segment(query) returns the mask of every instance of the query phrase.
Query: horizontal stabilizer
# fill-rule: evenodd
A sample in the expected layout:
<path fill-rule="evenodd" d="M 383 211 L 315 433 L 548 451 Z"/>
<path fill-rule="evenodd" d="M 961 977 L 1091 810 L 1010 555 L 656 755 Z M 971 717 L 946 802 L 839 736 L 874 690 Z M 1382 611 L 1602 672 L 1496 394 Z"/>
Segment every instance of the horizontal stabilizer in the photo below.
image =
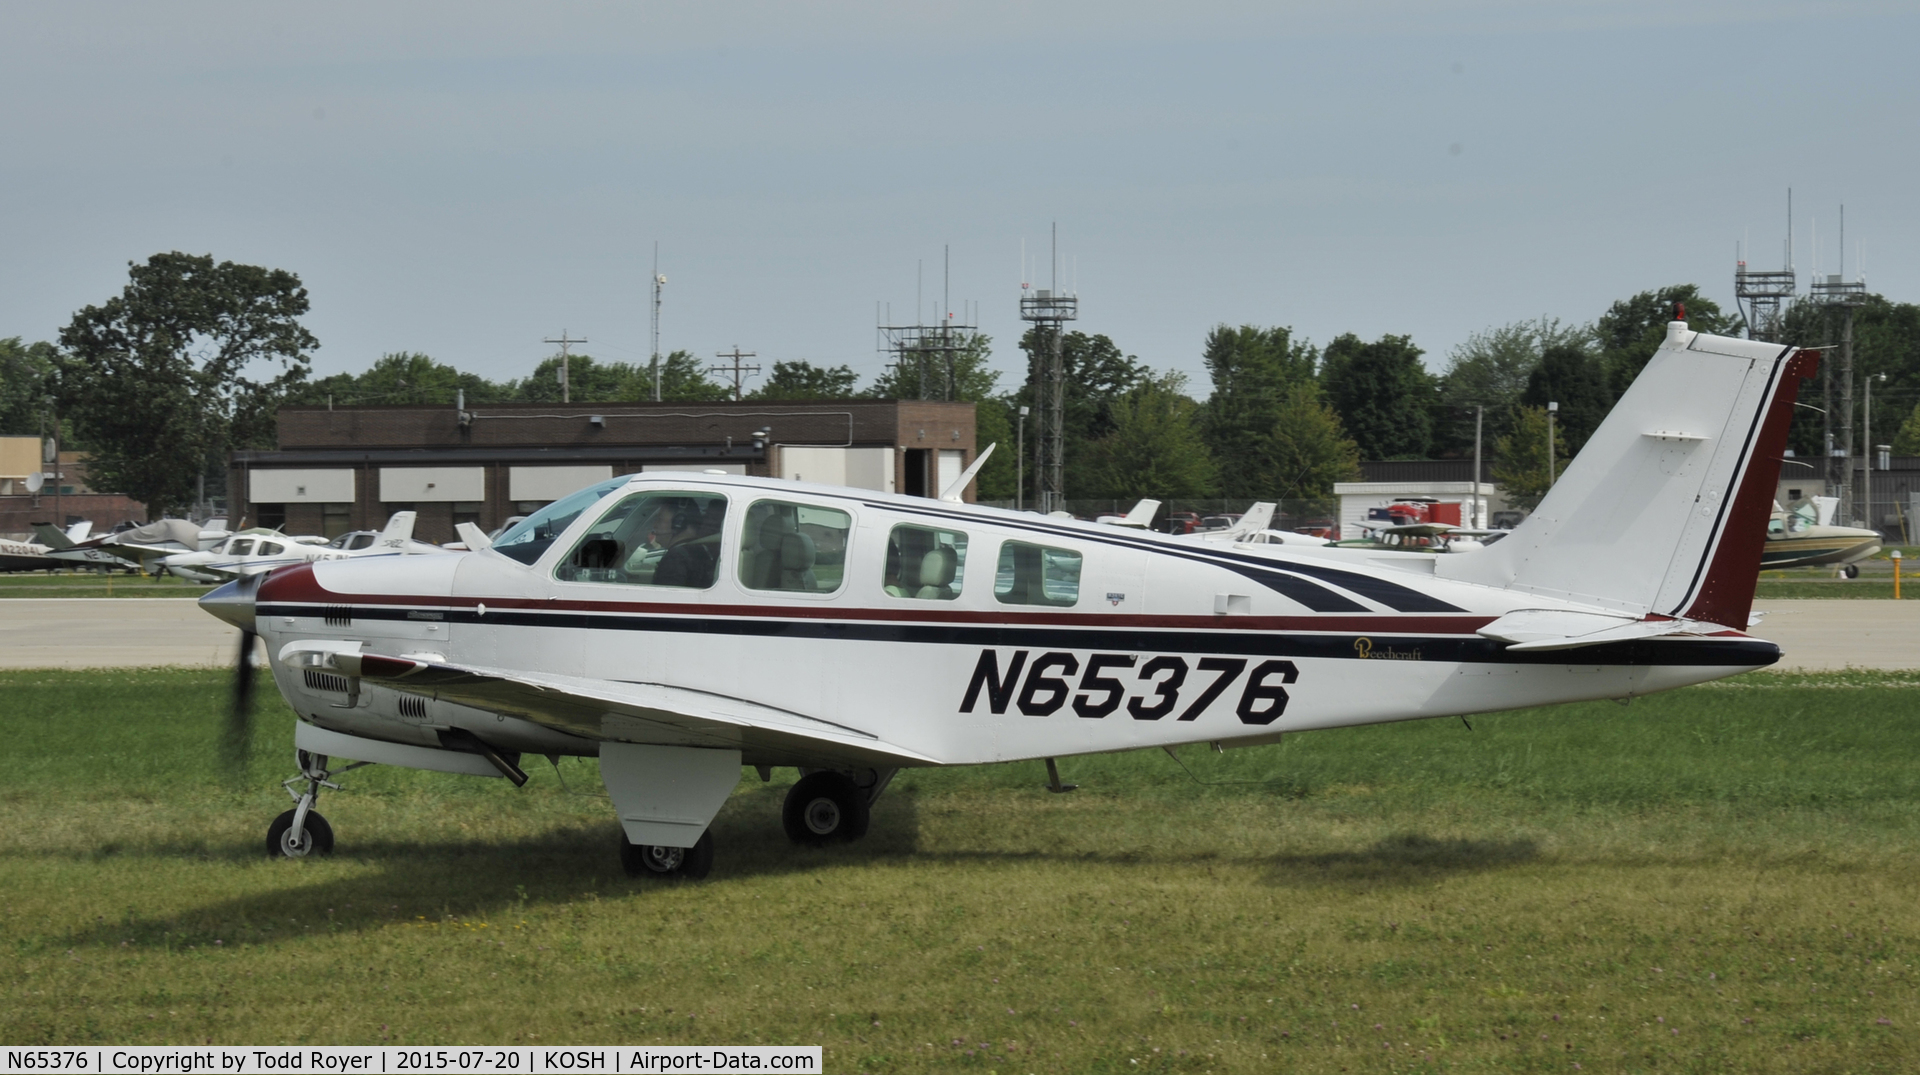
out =
<path fill-rule="evenodd" d="M 1630 617 L 1569 610 L 1525 609 L 1512 612 L 1479 629 L 1480 636 L 1510 643 L 1508 649 L 1515 652 L 1551 651 L 1665 636 L 1710 634 L 1726 631 L 1722 625 L 1679 619 L 1640 620 Z"/>

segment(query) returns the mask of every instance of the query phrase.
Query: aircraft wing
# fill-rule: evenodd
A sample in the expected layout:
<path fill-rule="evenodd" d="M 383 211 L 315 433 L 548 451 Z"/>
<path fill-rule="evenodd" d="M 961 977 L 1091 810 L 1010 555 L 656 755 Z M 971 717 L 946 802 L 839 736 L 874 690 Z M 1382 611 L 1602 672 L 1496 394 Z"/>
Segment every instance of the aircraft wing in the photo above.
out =
<path fill-rule="evenodd" d="M 1685 619 L 1640 619 L 1630 616 L 1564 610 L 1524 609 L 1511 612 L 1478 630 L 1481 636 L 1509 643 L 1508 649 L 1515 652 L 1546 651 L 1580 648 L 1608 643 L 1668 636 L 1713 634 L 1728 631 L 1720 625 Z"/>
<path fill-rule="evenodd" d="M 296 667 L 323 667 L 385 687 L 518 717 L 587 738 L 625 742 L 740 750 L 751 763 L 819 767 L 890 767 L 937 764 L 937 759 L 886 742 L 870 731 L 743 699 L 663 684 L 606 680 L 458 665 L 414 657 L 392 657 L 347 651 L 341 642 L 293 642 L 281 649 L 280 662 Z"/>

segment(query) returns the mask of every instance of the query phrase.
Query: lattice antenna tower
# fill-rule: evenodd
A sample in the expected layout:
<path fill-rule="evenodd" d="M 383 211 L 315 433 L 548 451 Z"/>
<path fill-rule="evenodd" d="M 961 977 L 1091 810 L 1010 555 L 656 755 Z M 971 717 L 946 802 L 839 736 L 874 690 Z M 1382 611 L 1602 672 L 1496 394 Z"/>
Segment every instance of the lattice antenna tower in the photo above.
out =
<path fill-rule="evenodd" d="M 1057 223 L 1052 230 L 1050 288 L 1033 290 L 1025 279 L 1021 284 L 1020 317 L 1033 324 L 1039 335 L 1038 346 L 1030 359 L 1030 383 L 1040 426 L 1035 442 L 1039 508 L 1044 514 L 1064 509 L 1064 425 L 1065 379 L 1062 324 L 1078 319 L 1078 294 L 1061 294 L 1057 289 Z"/>
<path fill-rule="evenodd" d="M 950 250 L 949 246 L 943 256 L 944 279 L 941 316 L 932 324 L 926 323 L 917 308 L 913 324 L 877 324 L 878 349 L 894 356 L 888 366 L 899 371 L 899 384 L 916 386 L 917 399 L 954 400 L 958 394 L 957 359 L 974 348 L 980 331 L 974 317 L 957 318 L 950 306 Z"/>
<path fill-rule="evenodd" d="M 1830 421 L 1835 410 L 1830 385 L 1826 394 L 1828 465 L 1830 482 L 1834 479 L 1833 469 L 1836 464 L 1844 468 L 1839 479 L 1842 520 L 1853 519 L 1854 398 L 1853 325 L 1855 308 L 1865 304 L 1868 297 L 1864 276 L 1847 281 L 1844 271 L 1844 209 L 1840 208 L 1840 227 L 1841 273 L 1814 277 L 1809 287 L 1808 301 L 1839 310 L 1841 329 L 1838 363 L 1841 430 L 1837 446 L 1833 440 Z"/>
<path fill-rule="evenodd" d="M 1784 307 L 1794 299 L 1797 290 L 1796 273 L 1792 263 L 1791 232 L 1791 190 L 1788 194 L 1788 236 L 1785 268 L 1778 270 L 1757 270 L 1749 268 L 1742 252 L 1737 252 L 1735 279 L 1735 293 L 1742 310 L 1750 339 L 1775 342 L 1780 339 L 1783 328 Z"/>

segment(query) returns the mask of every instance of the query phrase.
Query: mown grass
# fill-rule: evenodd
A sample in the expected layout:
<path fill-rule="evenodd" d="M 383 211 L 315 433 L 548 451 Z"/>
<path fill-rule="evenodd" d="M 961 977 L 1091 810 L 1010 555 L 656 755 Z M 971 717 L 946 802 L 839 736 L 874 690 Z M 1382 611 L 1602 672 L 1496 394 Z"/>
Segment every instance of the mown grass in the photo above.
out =
<path fill-rule="evenodd" d="M 33 572 L 0 576 L 0 598 L 96 598 L 149 597 L 195 598 L 213 589 L 211 585 L 196 583 L 170 575 L 154 577 L 121 573 L 66 572 L 56 573 Z"/>
<path fill-rule="evenodd" d="M 214 742 L 225 684 L 216 672 L 0 673 L 0 725 L 11 748 L 0 799 L 1 1040 L 28 1042 L 821 1042 L 832 1071 L 1826 1071 L 1909 1071 L 1916 1062 L 1920 751 L 1920 676 L 1761 674 L 1650 699 L 1430 722 L 1307 734 L 1244 752 L 1181 751 L 1188 773 L 1158 752 L 1063 761 L 1078 793 L 1048 795 L 1038 764 L 904 773 L 880 804 L 866 842 L 819 853 L 790 847 L 778 831 L 782 786 L 748 778 L 717 822 L 715 875 L 703 884 L 646 884 L 618 874 L 613 823 L 588 762 L 538 771 L 529 785 L 371 768 L 322 801 L 341 843 L 331 860 L 268 862 L 259 851 L 291 750 L 285 709 L 267 704 L 244 782 L 221 777 Z"/>

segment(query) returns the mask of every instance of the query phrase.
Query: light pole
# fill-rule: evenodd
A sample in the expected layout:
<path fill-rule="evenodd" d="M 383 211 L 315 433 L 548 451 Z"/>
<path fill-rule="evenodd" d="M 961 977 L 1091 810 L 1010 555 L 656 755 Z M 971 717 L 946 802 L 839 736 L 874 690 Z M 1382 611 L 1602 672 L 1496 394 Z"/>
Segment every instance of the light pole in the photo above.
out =
<path fill-rule="evenodd" d="M 1885 383 L 1887 375 L 1883 372 L 1865 378 L 1865 386 L 1863 412 L 1863 439 L 1864 443 L 1863 460 L 1864 467 L 1862 497 L 1864 503 L 1867 528 L 1878 530 L 1873 521 L 1872 494 L 1872 475 L 1876 454 L 1872 451 L 1873 445 L 1871 433 L 1871 388 L 1875 380 Z"/>
<path fill-rule="evenodd" d="M 1019 423 L 1017 451 L 1016 510 L 1023 510 L 1024 500 L 1024 433 L 1025 423 L 1031 407 L 1023 405 L 1018 408 Z"/>
<path fill-rule="evenodd" d="M 1472 493 L 1474 505 L 1473 526 L 1479 529 L 1486 528 L 1486 514 L 1485 505 L 1481 498 L 1482 433 L 1484 405 L 1475 405 L 1476 415 L 1474 453 L 1474 464 L 1472 480 Z"/>

